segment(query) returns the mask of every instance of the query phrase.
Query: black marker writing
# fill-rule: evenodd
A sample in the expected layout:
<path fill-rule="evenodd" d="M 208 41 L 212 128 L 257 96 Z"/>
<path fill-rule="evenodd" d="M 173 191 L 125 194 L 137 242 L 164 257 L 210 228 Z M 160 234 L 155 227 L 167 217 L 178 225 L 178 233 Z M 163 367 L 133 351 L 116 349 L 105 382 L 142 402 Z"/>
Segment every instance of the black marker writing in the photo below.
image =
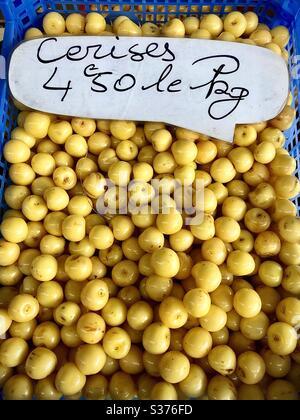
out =
<path fill-rule="evenodd" d="M 84 70 L 84 75 L 87 77 L 93 77 L 92 81 L 93 85 L 92 84 L 91 90 L 95 92 L 106 92 L 107 88 L 104 84 L 99 82 L 98 80 L 101 76 L 106 75 L 110 75 L 113 73 L 111 72 L 99 72 L 99 69 L 93 64 L 89 64 Z M 94 85 L 98 87 L 94 87 L 94 86 Z"/>
<path fill-rule="evenodd" d="M 180 85 L 181 81 L 182 80 L 176 80 L 172 82 L 168 85 L 166 89 L 162 87 L 162 82 L 169 76 L 173 69 L 173 65 L 169 63 L 162 72 L 157 81 L 152 84 L 147 86 L 143 85 L 141 89 L 144 91 L 154 88 L 155 88 L 157 92 L 163 92 L 166 90 L 169 92 L 178 92 L 182 90 L 180 89 L 171 89 L 172 86 Z"/>
<path fill-rule="evenodd" d="M 206 109 L 210 118 L 214 120 L 221 120 L 229 117 L 251 93 L 246 87 L 235 86 L 232 75 L 239 71 L 241 64 L 239 59 L 233 55 L 223 54 L 197 58 L 190 64 L 192 71 L 188 72 L 188 77 L 193 80 L 185 80 L 181 70 L 178 77 L 175 54 L 167 41 L 162 43 L 152 41 L 142 46 L 136 37 L 133 42 L 122 43 L 120 37 L 115 37 L 115 44 L 109 43 L 98 44 L 80 45 L 80 37 L 77 45 L 67 46 L 64 55 L 57 51 L 58 38 L 48 38 L 40 42 L 37 51 L 37 58 L 39 62 L 46 65 L 59 62 L 63 66 L 63 60 L 79 63 L 88 57 L 92 59 L 89 65 L 83 64 L 82 75 L 91 80 L 90 89 L 93 93 L 102 94 L 113 92 L 126 92 L 132 90 L 145 92 L 149 91 L 162 95 L 170 93 L 175 94 L 185 91 L 188 98 L 193 91 L 195 99 L 199 95 L 206 104 Z M 59 80 L 59 68 L 57 64 L 51 76 L 43 85 L 43 89 L 64 92 L 60 100 L 64 101 L 68 94 L 69 90 L 73 89 L 71 79 L 67 82 L 66 86 L 53 86 L 54 79 Z M 172 62 L 168 64 L 157 74 L 149 72 L 141 72 L 139 67 L 141 62 L 147 59 L 147 66 L 151 66 L 151 61 Z M 128 59 L 132 62 L 129 68 L 133 72 L 128 72 Z M 119 74 L 124 62 L 124 74 Z M 111 59 L 114 63 L 121 59 L 121 64 L 112 64 Z"/>
<path fill-rule="evenodd" d="M 58 41 L 57 38 L 48 38 L 41 42 L 41 43 L 38 48 L 37 53 L 37 57 L 38 61 L 44 64 L 53 63 L 51 62 L 58 61 L 66 56 L 64 54 L 61 56 L 54 59 L 46 59 L 42 58 L 41 51 L 45 44 L 53 41 L 56 42 Z"/>
<path fill-rule="evenodd" d="M 114 84 L 114 89 L 119 92 L 124 92 L 134 87 L 136 83 L 136 80 L 134 76 L 130 74 L 125 74 L 119 78 Z M 126 84 L 127 82 L 127 86 Z"/>
<path fill-rule="evenodd" d="M 229 93 L 227 84 L 226 90 L 218 89 L 214 92 L 221 95 L 224 94 L 230 97 L 230 99 L 221 99 L 213 102 L 208 109 L 208 113 L 211 118 L 215 120 L 220 120 L 225 118 L 232 114 L 237 108 L 241 101 L 243 101 L 249 94 L 249 90 L 239 87 L 232 88 Z M 224 107 L 220 107 L 220 110 L 218 107 L 219 104 L 224 104 L 226 103 L 231 104 L 235 102 L 235 103 L 233 108 L 229 108 L 228 112 L 224 114 Z M 236 91 L 239 93 L 237 95 L 233 95 L 234 91 Z M 218 113 L 221 110 L 223 112 L 218 117 Z"/>
<path fill-rule="evenodd" d="M 238 71 L 240 67 L 240 61 L 235 57 L 231 55 L 215 55 L 213 56 L 205 57 L 194 61 L 192 64 L 193 65 L 210 60 L 216 59 L 229 60 L 229 68 L 232 63 L 234 68 L 227 69 L 226 64 L 222 64 L 217 68 L 213 68 L 213 75 L 212 79 L 205 83 L 203 83 L 197 86 L 190 86 L 191 90 L 201 89 L 205 87 L 208 87 L 207 93 L 205 99 L 209 99 L 212 94 L 219 95 L 225 95 L 226 98 L 215 101 L 209 106 L 208 113 L 211 118 L 216 120 L 220 120 L 225 118 L 232 114 L 238 106 L 250 93 L 248 89 L 241 87 L 234 87 L 230 89 L 228 83 L 224 80 L 220 80 L 218 76 L 232 74 Z M 224 106 L 219 109 L 218 105 L 226 103 L 235 105 L 224 114 Z M 223 114 L 219 112 L 223 110 Z"/>
<path fill-rule="evenodd" d="M 65 92 L 61 99 L 61 102 L 63 102 L 69 91 L 70 90 L 72 90 L 71 84 L 71 80 L 69 80 L 66 87 L 59 87 L 49 86 L 49 83 L 52 81 L 56 74 L 58 69 L 55 67 L 54 71 L 50 78 L 43 84 L 43 88 L 47 90 L 60 90 L 65 91 Z"/>
<path fill-rule="evenodd" d="M 52 42 L 57 43 L 59 39 L 52 37 L 54 38 L 48 38 L 42 41 L 39 46 L 37 52 L 37 57 L 38 61 L 44 64 L 48 64 L 63 60 L 64 59 L 77 62 L 83 60 L 88 57 L 98 60 L 109 58 L 116 60 L 124 59 L 129 56 L 131 60 L 137 62 L 142 61 L 147 57 L 160 59 L 163 61 L 175 61 L 175 55 L 171 50 L 168 42 L 164 43 L 163 50 L 154 54 L 155 51 L 159 50 L 161 46 L 157 43 L 153 42 L 149 43 L 145 48 L 140 47 L 140 43 L 135 43 L 128 47 L 127 47 L 125 51 L 121 51 L 122 47 L 117 45 L 111 46 L 109 50 L 105 52 L 105 44 L 97 44 L 84 46 L 78 45 L 73 45 L 67 49 L 63 55 L 55 56 L 55 47 L 53 48 Z M 53 52 L 53 57 L 47 59 L 49 51 Z M 118 37 L 116 37 L 116 42 L 120 41 Z"/>

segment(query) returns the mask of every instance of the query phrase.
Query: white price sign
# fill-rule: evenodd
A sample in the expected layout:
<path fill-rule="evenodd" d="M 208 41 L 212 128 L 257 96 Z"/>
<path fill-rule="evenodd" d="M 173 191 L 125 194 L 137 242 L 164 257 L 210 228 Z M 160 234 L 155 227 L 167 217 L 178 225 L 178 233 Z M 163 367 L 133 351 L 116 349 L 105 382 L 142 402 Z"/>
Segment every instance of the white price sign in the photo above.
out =
<path fill-rule="evenodd" d="M 289 91 L 289 77 L 287 67 L 283 59 L 268 49 L 239 43 L 193 39 L 180 39 L 141 37 L 114 37 L 88 36 L 66 37 L 56 38 L 44 38 L 32 40 L 22 43 L 13 51 L 9 69 L 9 84 L 12 95 L 22 103 L 34 109 L 56 114 L 103 119 L 120 119 L 142 121 L 160 121 L 200 132 L 216 138 L 232 142 L 235 125 L 265 121 L 276 117 L 285 105 Z"/>

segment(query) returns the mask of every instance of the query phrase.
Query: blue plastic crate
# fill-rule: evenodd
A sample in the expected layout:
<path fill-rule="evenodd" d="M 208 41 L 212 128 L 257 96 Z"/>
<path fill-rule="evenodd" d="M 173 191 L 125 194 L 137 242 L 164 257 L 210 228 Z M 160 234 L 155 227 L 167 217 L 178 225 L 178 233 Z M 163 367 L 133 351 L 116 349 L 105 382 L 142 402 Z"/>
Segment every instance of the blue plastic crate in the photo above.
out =
<path fill-rule="evenodd" d="M 6 24 L 2 51 L 2 55 L 7 58 L 14 47 L 23 37 L 25 30 L 32 26 L 41 26 L 42 19 L 45 13 L 52 11 L 57 11 L 64 14 L 79 12 L 99 11 L 110 19 L 114 16 L 121 13 L 141 22 L 148 20 L 156 21 L 167 20 L 169 16 L 180 16 L 197 15 L 205 13 L 216 13 L 223 16 L 226 6 L 232 6 L 236 10 L 243 12 L 251 10 L 257 13 L 261 21 L 272 27 L 281 24 L 288 27 L 292 36 L 288 48 L 290 55 L 289 67 L 292 75 L 296 72 L 298 60 L 298 79 L 291 77 L 291 91 L 294 97 L 294 103 L 297 113 L 295 124 L 286 134 L 287 139 L 286 146 L 289 151 L 297 160 L 297 175 L 300 179 L 300 80 L 300 0 L 168 0 L 163 1 L 159 0 L 148 1 L 142 0 L 55 0 L 0 0 L 0 7 L 6 20 Z M 4 208 L 3 192 L 7 179 L 7 166 L 2 156 L 3 143 L 9 139 L 10 133 L 16 124 L 16 110 L 9 99 L 7 83 L 4 79 L 0 81 L 0 210 Z M 296 201 L 300 211 L 300 196 Z"/>

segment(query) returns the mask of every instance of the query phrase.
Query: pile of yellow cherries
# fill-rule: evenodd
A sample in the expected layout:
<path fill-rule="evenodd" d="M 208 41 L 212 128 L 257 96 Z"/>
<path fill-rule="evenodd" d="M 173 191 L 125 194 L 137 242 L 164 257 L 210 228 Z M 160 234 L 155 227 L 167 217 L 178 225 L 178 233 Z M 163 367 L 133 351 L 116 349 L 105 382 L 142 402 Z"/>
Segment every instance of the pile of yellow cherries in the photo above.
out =
<path fill-rule="evenodd" d="M 29 110 L 19 104 L 18 124 L 4 147 L 4 156 L 8 163 L 11 182 L 4 195 L 7 206 L 0 228 L 0 385 L 4 399 L 58 399 L 62 398 L 175 400 L 192 398 L 218 400 L 259 400 L 298 399 L 300 388 L 300 222 L 295 205 L 290 201 L 300 193 L 300 184 L 295 176 L 296 162 L 284 148 L 285 138 L 283 132 L 293 124 L 295 113 L 290 95 L 287 105 L 275 119 L 257 124 L 236 126 L 233 145 L 184 129 L 151 122 L 115 121 L 63 117 Z M 186 37 L 240 42 L 267 48 L 287 59 L 288 30 L 282 26 L 272 29 L 259 23 L 256 13 L 229 12 L 223 19 L 213 14 L 171 20 L 160 26 L 150 22 L 139 26 L 125 16 L 119 16 L 110 26 L 99 13 L 61 15 L 53 11 L 44 16 L 43 32 L 34 27 L 25 33 L 25 40 L 45 36 L 81 35 Z M 158 179 L 172 191 L 175 179 L 195 186 L 200 179 L 204 186 L 204 216 L 201 224 L 186 225 L 187 214 L 176 209 L 176 203 L 172 196 L 168 200 L 169 213 L 155 215 L 150 212 L 99 215 L 95 210 L 97 199 L 109 193 L 118 201 L 116 190 L 105 190 L 105 178 L 125 188 L 132 179 L 144 184 L 133 192 L 133 197 L 148 206 L 151 195 L 151 180 Z"/>

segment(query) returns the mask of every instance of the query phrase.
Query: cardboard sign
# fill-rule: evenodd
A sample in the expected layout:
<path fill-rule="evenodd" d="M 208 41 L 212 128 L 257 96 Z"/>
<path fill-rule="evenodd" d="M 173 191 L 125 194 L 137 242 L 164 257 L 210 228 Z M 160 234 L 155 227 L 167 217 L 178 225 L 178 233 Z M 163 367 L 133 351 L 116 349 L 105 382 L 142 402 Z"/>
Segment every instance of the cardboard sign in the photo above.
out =
<path fill-rule="evenodd" d="M 289 91 L 289 79 L 287 67 L 283 59 L 268 49 L 237 43 L 191 39 L 183 39 L 140 37 L 107 37 L 67 36 L 58 38 L 44 38 L 27 41 L 19 45 L 12 54 L 9 70 L 9 84 L 12 94 L 17 100 L 31 108 L 55 114 L 102 119 L 119 119 L 141 121 L 160 121 L 200 132 L 219 139 L 232 142 L 235 124 L 254 123 L 269 120 L 278 115 L 286 103 Z"/>

